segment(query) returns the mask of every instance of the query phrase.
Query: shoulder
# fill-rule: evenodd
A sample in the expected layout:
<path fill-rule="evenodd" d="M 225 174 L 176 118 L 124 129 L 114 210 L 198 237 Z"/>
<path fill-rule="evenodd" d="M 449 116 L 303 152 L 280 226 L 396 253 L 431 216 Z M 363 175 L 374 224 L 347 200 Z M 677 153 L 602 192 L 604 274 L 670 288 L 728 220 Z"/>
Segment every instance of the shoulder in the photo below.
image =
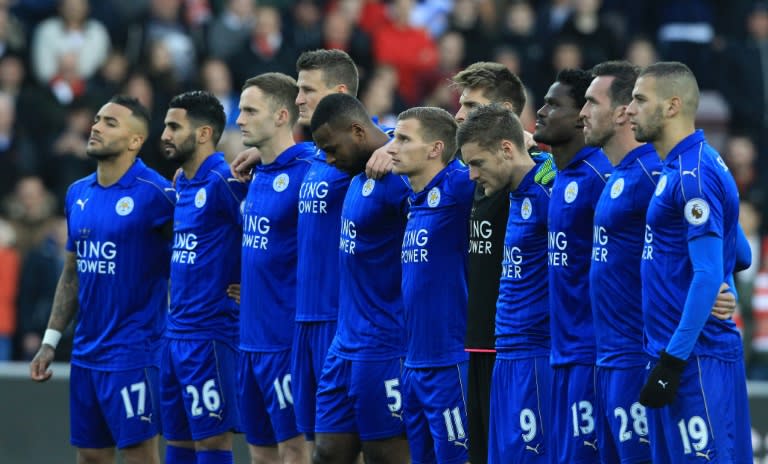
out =
<path fill-rule="evenodd" d="M 175 205 L 175 190 L 172 186 L 169 180 L 150 168 L 146 168 L 136 175 L 136 184 L 139 189 L 151 196 L 155 196 L 162 197 L 172 205 Z"/>

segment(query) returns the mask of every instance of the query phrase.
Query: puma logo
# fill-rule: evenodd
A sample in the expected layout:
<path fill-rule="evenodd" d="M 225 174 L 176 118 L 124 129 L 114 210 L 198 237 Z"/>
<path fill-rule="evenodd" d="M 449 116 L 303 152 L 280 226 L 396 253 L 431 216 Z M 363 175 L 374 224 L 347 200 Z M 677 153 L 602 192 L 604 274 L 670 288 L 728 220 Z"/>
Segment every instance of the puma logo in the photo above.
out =
<path fill-rule="evenodd" d="M 683 176 L 688 175 L 692 176 L 692 177 L 696 178 L 696 172 L 698 168 L 694 168 L 693 170 L 683 170 L 682 173 Z"/>
<path fill-rule="evenodd" d="M 150 423 L 152 423 L 151 414 L 147 415 L 144 415 L 140 416 L 140 420 L 143 421 Z"/>
<path fill-rule="evenodd" d="M 221 421 L 223 418 L 221 414 L 219 413 L 213 412 L 209 412 L 209 417 L 213 417 L 216 418 Z"/>
<path fill-rule="evenodd" d="M 647 438 L 641 437 L 639 437 L 638 440 L 639 444 L 640 443 L 650 444 L 650 442 Z"/>
<path fill-rule="evenodd" d="M 402 412 L 398 412 L 392 411 L 391 413 L 392 417 L 398 418 L 401 421 L 403 421 Z"/>
<path fill-rule="evenodd" d="M 526 445 L 525 449 L 526 451 L 530 451 L 538 455 L 540 452 L 539 448 L 541 445 L 540 443 L 533 447 L 529 445 Z"/>
<path fill-rule="evenodd" d="M 712 458 L 710 456 L 711 450 L 706 450 L 705 452 L 697 451 L 696 450 L 695 456 L 704 458 L 707 461 L 711 461 Z"/>
<path fill-rule="evenodd" d="M 584 440 L 583 444 L 585 445 L 583 446 L 588 446 L 592 448 L 596 451 L 598 450 L 597 445 L 597 441 L 590 442 L 586 440 Z"/>
<path fill-rule="evenodd" d="M 458 440 L 456 440 L 453 442 L 456 446 L 460 446 L 468 450 L 468 440 L 465 439 L 463 442 Z"/>
<path fill-rule="evenodd" d="M 77 201 L 76 199 L 76 204 L 80 206 L 81 207 L 81 211 L 83 211 L 86 204 L 89 199 L 81 200 L 83 199 L 78 199 Z"/>
<path fill-rule="evenodd" d="M 665 389 L 667 388 L 668 382 L 664 382 L 663 380 L 659 379 L 658 382 L 659 386 L 660 384 L 662 388 Z"/>

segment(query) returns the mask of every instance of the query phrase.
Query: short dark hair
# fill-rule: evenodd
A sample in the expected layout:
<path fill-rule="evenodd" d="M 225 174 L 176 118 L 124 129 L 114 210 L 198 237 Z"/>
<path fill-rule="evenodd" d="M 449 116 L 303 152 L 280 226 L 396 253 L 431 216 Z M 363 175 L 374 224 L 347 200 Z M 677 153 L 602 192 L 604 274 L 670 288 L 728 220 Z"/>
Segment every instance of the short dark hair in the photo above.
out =
<path fill-rule="evenodd" d="M 524 86 L 519 77 L 513 73 L 505 66 L 499 63 L 491 62 L 475 62 L 462 71 L 456 74 L 452 79 L 455 84 L 463 88 L 474 89 L 482 89 L 485 97 L 495 103 L 510 102 L 513 106 L 514 112 L 518 115 L 522 114 L 526 101 L 526 94 Z"/>
<path fill-rule="evenodd" d="M 188 119 L 193 122 L 196 126 L 207 125 L 211 126 L 213 133 L 213 141 L 215 146 L 218 143 L 223 132 L 226 121 L 226 116 L 222 105 L 218 99 L 211 93 L 206 91 L 196 90 L 179 94 L 172 98 L 169 104 L 169 108 L 177 108 L 186 110 Z"/>
<path fill-rule="evenodd" d="M 359 81 L 359 76 L 357 66 L 349 55 L 342 50 L 334 49 L 317 49 L 319 50 L 306 51 L 301 54 L 296 63 L 296 68 L 297 72 L 304 70 L 321 70 L 323 81 L 326 87 L 330 88 L 340 84 L 344 84 L 351 95 L 356 96 L 358 91 Z"/>
<path fill-rule="evenodd" d="M 608 76 L 614 78 L 609 88 L 610 97 L 614 108 L 619 105 L 628 105 L 632 99 L 632 91 L 640 71 L 639 67 L 627 61 L 620 61 L 608 61 L 598 64 L 591 70 L 594 77 Z"/>
<path fill-rule="evenodd" d="M 591 83 L 593 77 L 590 72 L 580 69 L 563 69 L 556 75 L 556 82 L 569 86 L 570 90 L 569 94 L 575 102 L 575 106 L 579 110 L 583 107 L 586 102 L 585 92 Z"/>
<path fill-rule="evenodd" d="M 516 114 L 497 102 L 493 104 L 481 106 L 470 112 L 466 120 L 458 127 L 457 136 L 457 144 L 459 148 L 469 143 L 477 143 L 482 149 L 487 150 L 497 148 L 502 140 L 510 140 L 522 152 L 526 151 L 522 124 Z"/>
<path fill-rule="evenodd" d="M 148 131 L 149 129 L 151 121 L 150 114 L 147 108 L 139 102 L 138 98 L 123 94 L 119 94 L 112 97 L 109 101 L 109 103 L 113 103 L 127 108 L 131 111 L 131 115 L 141 121 L 146 127 Z"/>
<path fill-rule="evenodd" d="M 442 161 L 446 164 L 454 158 L 456 151 L 456 136 L 457 124 L 453 116 L 444 109 L 436 107 L 416 107 L 405 110 L 397 116 L 398 121 L 413 119 L 419 121 L 421 127 L 420 134 L 425 141 L 434 141 L 441 140 L 444 144 L 444 149 L 441 157 Z"/>
<path fill-rule="evenodd" d="M 679 62 L 657 62 L 647 67 L 641 71 L 639 77 L 650 76 L 655 77 L 657 81 L 656 92 L 664 98 L 669 98 L 673 96 L 679 96 L 683 100 L 684 108 L 688 114 L 692 116 L 696 113 L 699 102 L 699 88 L 695 76 L 689 67 L 683 63 Z M 663 81 L 663 85 L 659 85 L 659 80 Z"/>
<path fill-rule="evenodd" d="M 250 78 L 246 80 L 242 88 L 244 90 L 251 86 L 259 88 L 274 105 L 279 108 L 285 108 L 289 111 L 291 125 L 295 124 L 298 119 L 298 108 L 295 103 L 298 93 L 298 86 L 294 78 L 285 74 L 276 72 L 268 72 Z"/>
<path fill-rule="evenodd" d="M 329 126 L 338 128 L 344 125 L 356 122 L 363 124 L 370 124 L 370 117 L 362 103 L 352 95 L 341 93 L 332 93 L 322 98 L 318 103 L 312 116 L 310 124 L 310 129 L 313 133 L 322 126 L 328 124 Z"/>

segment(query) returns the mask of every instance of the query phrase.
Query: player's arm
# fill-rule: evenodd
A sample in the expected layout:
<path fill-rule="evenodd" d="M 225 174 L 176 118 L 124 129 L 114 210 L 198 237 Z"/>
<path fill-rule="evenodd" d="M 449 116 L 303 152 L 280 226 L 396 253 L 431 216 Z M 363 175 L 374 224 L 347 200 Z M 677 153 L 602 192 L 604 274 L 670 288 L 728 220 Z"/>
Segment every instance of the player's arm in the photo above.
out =
<path fill-rule="evenodd" d="M 748 240 L 740 224 L 737 227 L 736 248 L 735 250 L 736 254 L 735 273 L 746 269 L 750 267 L 752 263 L 752 251 Z"/>
<path fill-rule="evenodd" d="M 385 145 L 375 150 L 371 157 L 366 164 L 365 169 L 365 173 L 368 178 L 378 180 L 391 171 L 393 166 L 392 158 L 387 152 L 387 143 Z"/>
<path fill-rule="evenodd" d="M 723 279 L 723 243 L 721 238 L 710 234 L 694 238 L 688 242 L 689 254 L 693 270 L 693 276 L 682 312 L 681 319 L 666 348 L 660 354 L 660 359 L 649 376 L 640 394 L 640 403 L 649 407 L 662 407 L 674 401 L 681 375 L 687 360 L 709 315 Z"/>
<path fill-rule="evenodd" d="M 731 273 L 721 285 L 715 304 L 712 309 L 712 315 L 721 320 L 725 320 L 730 319 L 735 311 L 738 297 L 732 273 Z M 752 254 L 750 245 L 740 225 L 738 225 L 737 229 L 735 273 L 747 269 L 751 264 Z"/>
<path fill-rule="evenodd" d="M 30 367 L 30 375 L 33 380 L 40 382 L 46 381 L 53 375 L 49 367 L 54 358 L 55 350 L 62 333 L 73 319 L 78 309 L 78 300 L 79 280 L 77 271 L 76 254 L 69 251 L 66 255 L 63 269 L 55 291 L 51 314 L 41 346 L 31 362 Z"/>
<path fill-rule="evenodd" d="M 255 147 L 251 147 L 239 153 L 231 163 L 230 168 L 232 176 L 243 182 L 251 181 L 251 169 L 261 162 L 261 155 L 259 150 Z"/>

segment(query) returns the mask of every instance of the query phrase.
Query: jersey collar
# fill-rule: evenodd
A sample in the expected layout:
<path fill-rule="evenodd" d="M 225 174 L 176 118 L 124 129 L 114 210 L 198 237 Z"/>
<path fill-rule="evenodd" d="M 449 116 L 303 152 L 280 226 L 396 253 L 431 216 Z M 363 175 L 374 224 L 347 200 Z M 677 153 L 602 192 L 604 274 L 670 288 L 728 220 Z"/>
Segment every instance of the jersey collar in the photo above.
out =
<path fill-rule="evenodd" d="M 146 166 L 140 158 L 136 158 L 131 166 L 121 177 L 117 182 L 108 188 L 115 186 L 122 188 L 129 188 L 137 177 L 147 169 Z M 98 177 L 96 173 L 92 173 L 91 185 L 98 185 Z"/>
<path fill-rule="evenodd" d="M 261 164 L 257 166 L 257 169 L 264 172 L 269 172 L 281 170 L 283 169 L 298 156 L 297 155 L 306 150 L 307 146 L 315 146 L 310 142 L 302 142 L 294 145 L 285 150 L 271 163 L 265 165 Z"/>
<path fill-rule="evenodd" d="M 420 192 L 412 192 L 412 198 L 414 202 L 420 197 L 428 194 L 429 191 L 437 185 L 440 184 L 447 174 L 457 169 L 465 168 L 462 162 L 456 158 L 455 158 L 447 164 L 443 169 L 436 174 Z M 407 176 L 402 176 L 406 181 L 410 187 Z"/>
<path fill-rule="evenodd" d="M 705 142 L 703 130 L 698 129 L 683 139 L 676 145 L 672 149 L 664 161 L 664 164 L 668 164 L 675 160 L 683 153 L 690 149 L 694 145 Z"/>
<path fill-rule="evenodd" d="M 214 169 L 218 164 L 224 161 L 224 154 L 220 152 L 215 152 L 206 158 L 200 166 L 192 179 L 187 179 L 185 175 L 182 173 L 177 180 L 178 183 L 192 183 L 204 179 L 210 171 Z"/>
<path fill-rule="evenodd" d="M 594 153 L 601 150 L 601 147 L 586 146 L 579 150 L 569 163 L 565 166 L 564 170 L 576 165 L 579 162 L 589 157 Z"/>
<path fill-rule="evenodd" d="M 629 152 L 626 155 L 622 160 L 616 167 L 615 169 L 623 169 L 629 166 L 636 160 L 642 156 L 651 152 L 655 150 L 652 144 L 646 143 L 633 149 Z"/>

